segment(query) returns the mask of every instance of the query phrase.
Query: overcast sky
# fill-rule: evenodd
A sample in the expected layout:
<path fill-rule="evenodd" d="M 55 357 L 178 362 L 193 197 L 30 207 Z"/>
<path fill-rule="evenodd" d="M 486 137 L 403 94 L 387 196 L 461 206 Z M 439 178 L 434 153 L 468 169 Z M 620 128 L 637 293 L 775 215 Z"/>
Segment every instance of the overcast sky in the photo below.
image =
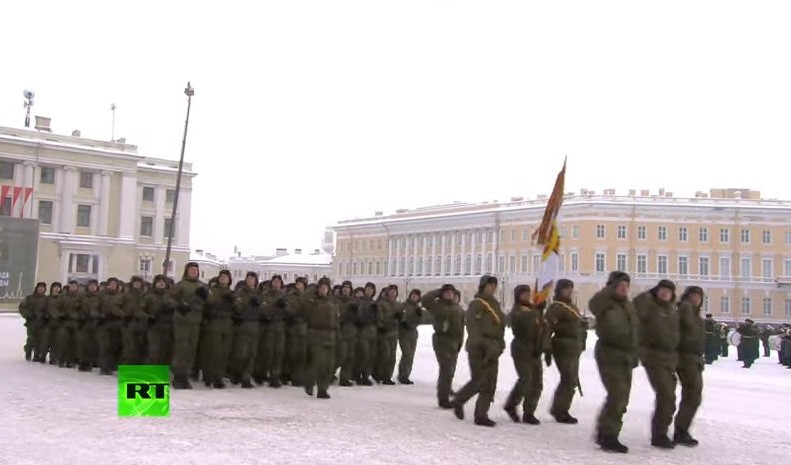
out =
<path fill-rule="evenodd" d="M 228 255 L 237 244 L 244 254 L 265 253 L 277 247 L 319 248 L 324 227 L 338 220 L 456 200 L 475 202 L 548 193 L 565 154 L 569 159 L 566 191 L 665 187 L 679 195 L 715 187 L 744 187 L 763 190 L 764 196 L 791 199 L 791 26 L 790 1 L 540 1 L 334 1 L 218 2 L 107 2 L 4 0 L 0 5 L 0 42 L 3 46 L 0 80 L 0 125 L 21 127 L 24 120 L 22 90 L 31 87 L 37 95 L 33 113 L 53 117 L 53 130 L 64 135 L 79 127 L 86 138 L 110 139 L 111 103 L 118 104 L 116 137 L 125 137 L 145 155 L 178 159 L 186 104 L 183 88 L 190 79 L 195 89 L 186 157 L 199 173 L 193 192 L 191 246 Z"/>

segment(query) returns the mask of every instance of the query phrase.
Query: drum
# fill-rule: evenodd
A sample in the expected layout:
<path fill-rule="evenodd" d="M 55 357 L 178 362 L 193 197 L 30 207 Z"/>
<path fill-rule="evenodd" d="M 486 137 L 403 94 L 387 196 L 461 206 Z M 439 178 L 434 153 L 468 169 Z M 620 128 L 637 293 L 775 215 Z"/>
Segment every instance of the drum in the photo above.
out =
<path fill-rule="evenodd" d="M 727 341 L 729 345 L 738 347 L 741 341 L 741 334 L 736 331 L 730 331 L 727 336 Z"/>
<path fill-rule="evenodd" d="M 768 345 L 770 349 L 770 350 L 779 351 L 781 348 L 782 338 L 781 340 L 781 335 L 773 335 L 768 337 Z"/>

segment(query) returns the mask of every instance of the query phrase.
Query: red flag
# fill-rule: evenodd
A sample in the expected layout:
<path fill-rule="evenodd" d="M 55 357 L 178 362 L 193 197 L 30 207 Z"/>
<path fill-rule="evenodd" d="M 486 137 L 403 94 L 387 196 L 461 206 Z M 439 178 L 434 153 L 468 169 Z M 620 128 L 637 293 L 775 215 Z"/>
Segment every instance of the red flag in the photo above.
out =
<path fill-rule="evenodd" d="M 17 203 L 19 199 L 23 192 L 23 188 L 18 186 L 14 186 L 13 188 L 11 212 L 12 212 L 11 216 L 13 216 L 13 212 L 14 212 L 17 206 Z"/>
<path fill-rule="evenodd" d="M 20 218 L 23 217 L 23 212 L 24 214 L 25 207 L 29 200 L 31 196 L 33 191 L 33 187 L 27 187 L 25 188 L 24 189 L 24 193 L 22 205 L 22 209 L 20 211 Z"/>
<path fill-rule="evenodd" d="M 11 187 L 12 186 L 8 186 L 4 185 L 0 187 L 0 208 L 1 210 L 5 202 L 5 200 Z"/>
<path fill-rule="evenodd" d="M 562 170 L 558 173 L 553 190 L 548 201 L 542 220 L 537 230 L 533 233 L 532 238 L 537 245 L 546 245 L 551 239 L 551 229 L 553 222 L 557 216 L 563 201 L 564 193 L 565 176 L 566 166 L 565 158 Z"/>

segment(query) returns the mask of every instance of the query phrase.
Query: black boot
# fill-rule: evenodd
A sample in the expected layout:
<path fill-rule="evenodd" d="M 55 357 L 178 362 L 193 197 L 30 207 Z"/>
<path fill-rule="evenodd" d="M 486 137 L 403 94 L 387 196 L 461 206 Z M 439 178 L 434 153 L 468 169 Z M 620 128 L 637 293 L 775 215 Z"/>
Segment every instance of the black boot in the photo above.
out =
<path fill-rule="evenodd" d="M 695 439 L 691 436 L 687 430 L 679 429 L 677 428 L 674 433 L 674 443 L 680 445 L 690 447 L 694 447 L 698 445 L 699 441 Z"/>
<path fill-rule="evenodd" d="M 399 383 L 403 385 L 413 385 L 414 383 L 410 380 L 407 378 L 399 378 Z"/>
<path fill-rule="evenodd" d="M 225 383 L 221 381 L 219 381 L 213 383 L 213 387 L 216 389 L 225 389 L 226 387 Z"/>
<path fill-rule="evenodd" d="M 81 364 L 78 369 L 78 371 L 85 372 L 91 372 L 92 370 L 91 366 L 86 364 Z"/>
<path fill-rule="evenodd" d="M 540 425 L 541 422 L 533 415 L 535 414 L 525 412 L 523 415 L 522 421 L 527 424 L 534 425 Z"/>
<path fill-rule="evenodd" d="M 30 350 L 26 350 L 25 353 L 25 360 L 27 361 L 31 361 L 32 359 L 32 351 Z"/>
<path fill-rule="evenodd" d="M 247 389 L 251 389 L 255 387 L 249 380 L 247 380 L 242 382 L 241 383 L 241 388 Z"/>
<path fill-rule="evenodd" d="M 313 385 L 305 385 L 304 389 L 307 395 L 312 396 L 313 396 L 313 392 L 314 390 Z"/>
<path fill-rule="evenodd" d="M 381 384 L 390 386 L 395 385 L 395 383 L 394 381 L 390 379 L 386 379 L 381 382 Z"/>
<path fill-rule="evenodd" d="M 652 446 L 663 449 L 674 449 L 675 445 L 669 438 L 666 434 L 656 434 L 652 435 L 651 444 Z"/>
<path fill-rule="evenodd" d="M 256 384 L 260 386 L 263 385 L 264 381 L 264 379 L 259 377 L 255 377 L 254 375 L 253 380 Z"/>
<path fill-rule="evenodd" d="M 474 420 L 474 424 L 480 426 L 488 427 L 492 427 L 496 426 L 496 422 L 493 421 L 487 417 L 482 417 L 484 418 L 477 418 Z"/>
<path fill-rule="evenodd" d="M 277 378 L 273 378 L 269 380 L 269 387 L 272 388 L 280 388 L 282 385 L 281 381 Z"/>
<path fill-rule="evenodd" d="M 358 385 L 366 386 L 371 387 L 369 386 L 373 386 L 374 383 L 372 382 L 370 378 L 365 378 L 358 382 Z"/>
<path fill-rule="evenodd" d="M 349 387 L 353 386 L 353 383 L 351 381 L 347 380 L 343 380 L 339 382 L 339 386 L 345 387 Z"/>
<path fill-rule="evenodd" d="M 519 423 L 521 421 L 520 420 L 515 407 L 511 407 L 507 406 L 504 409 L 510 419 L 515 423 Z"/>
<path fill-rule="evenodd" d="M 439 408 L 447 410 L 453 408 L 449 400 L 445 399 L 440 399 L 439 401 L 438 399 L 438 404 Z"/>
<path fill-rule="evenodd" d="M 330 399 L 330 397 L 327 391 L 325 390 L 319 390 L 317 394 L 317 398 L 322 399 Z"/>
<path fill-rule="evenodd" d="M 204 383 L 205 387 L 210 388 L 212 386 L 212 382 L 208 380 L 204 381 Z"/>
<path fill-rule="evenodd" d="M 232 385 L 238 385 L 240 382 L 240 380 L 238 376 L 236 375 L 231 375 L 229 380 Z"/>
<path fill-rule="evenodd" d="M 102 375 L 112 375 L 112 373 L 110 370 L 103 368 L 101 368 L 99 374 Z"/>
<path fill-rule="evenodd" d="M 577 424 L 578 420 L 567 413 L 563 414 L 554 415 L 554 417 L 558 423 L 565 424 Z"/>
<path fill-rule="evenodd" d="M 453 402 L 451 405 L 453 406 L 454 414 L 458 420 L 464 420 L 465 415 L 463 405 L 459 404 L 455 404 L 454 406 Z"/>
<path fill-rule="evenodd" d="M 603 450 L 608 452 L 623 453 L 628 453 L 628 447 L 620 443 L 617 436 L 613 435 L 601 434 L 600 439 L 598 442 L 600 446 Z"/>

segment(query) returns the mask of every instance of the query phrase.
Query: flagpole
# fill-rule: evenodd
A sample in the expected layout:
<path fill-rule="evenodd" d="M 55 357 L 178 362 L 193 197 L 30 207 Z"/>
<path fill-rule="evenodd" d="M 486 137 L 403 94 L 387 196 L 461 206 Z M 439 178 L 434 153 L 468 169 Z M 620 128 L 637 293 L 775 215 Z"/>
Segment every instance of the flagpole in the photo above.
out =
<path fill-rule="evenodd" d="M 191 99 L 194 94 L 194 91 L 189 82 L 183 93 L 188 96 L 188 102 L 184 130 L 175 188 L 173 206 L 170 219 L 171 219 L 170 228 L 168 232 L 168 238 L 164 263 L 163 264 L 163 275 L 167 277 L 169 267 L 173 237 L 175 228 L 175 219 L 177 212 L 178 202 L 180 190 L 187 134 L 191 107 Z"/>

